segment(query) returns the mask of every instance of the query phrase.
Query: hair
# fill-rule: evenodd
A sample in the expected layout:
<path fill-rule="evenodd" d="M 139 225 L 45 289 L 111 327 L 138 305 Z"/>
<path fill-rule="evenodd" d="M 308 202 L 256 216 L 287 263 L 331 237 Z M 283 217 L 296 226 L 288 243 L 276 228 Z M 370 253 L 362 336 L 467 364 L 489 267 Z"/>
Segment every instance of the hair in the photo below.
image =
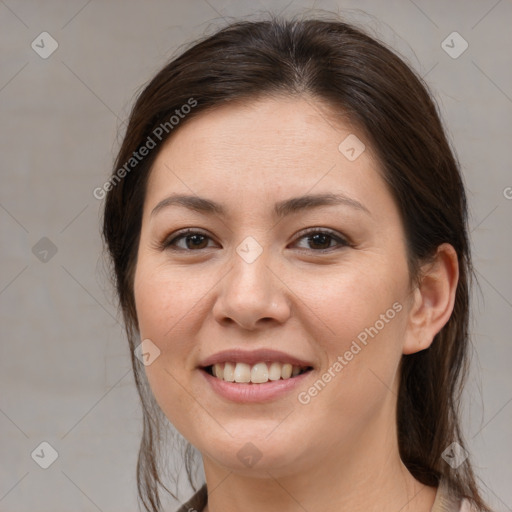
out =
<path fill-rule="evenodd" d="M 143 366 L 133 354 L 139 339 L 133 284 L 147 181 L 159 149 L 183 125 L 217 107 L 237 101 L 250 102 L 260 97 L 309 96 L 328 108 L 333 117 L 344 116 L 360 128 L 377 158 L 382 175 L 398 207 L 405 232 L 410 281 L 420 280 L 421 264 L 432 260 L 440 243 L 450 243 L 457 252 L 459 275 L 453 312 L 428 349 L 401 357 L 396 417 L 400 457 L 413 476 L 424 485 L 438 486 L 442 477 L 458 495 L 466 498 L 479 510 L 490 511 L 480 494 L 469 458 L 455 470 L 442 459 L 442 452 L 454 441 L 465 449 L 459 416 L 462 390 L 469 368 L 469 291 L 473 276 L 467 222 L 467 201 L 459 166 L 445 134 L 437 107 L 425 83 L 406 63 L 384 44 L 353 25 L 338 19 L 286 19 L 270 15 L 269 19 L 256 21 L 238 20 L 195 42 L 156 74 L 140 93 L 132 109 L 126 131 L 112 173 L 118 180 L 107 189 L 103 220 L 103 236 L 113 268 L 112 272 L 129 342 L 134 375 L 143 410 L 143 431 L 137 466 L 138 495 L 148 512 L 161 511 L 159 485 L 175 497 L 164 484 L 161 474 L 160 448 L 165 418 L 150 390 Z M 157 146 L 119 179 L 119 173 L 150 138 Z M 194 448 L 187 442 L 184 457 L 188 480 L 195 491 L 192 473 Z M 178 111 L 189 112 L 172 128 L 169 124 L 169 118 Z M 179 110 L 193 101 L 195 108 Z"/>

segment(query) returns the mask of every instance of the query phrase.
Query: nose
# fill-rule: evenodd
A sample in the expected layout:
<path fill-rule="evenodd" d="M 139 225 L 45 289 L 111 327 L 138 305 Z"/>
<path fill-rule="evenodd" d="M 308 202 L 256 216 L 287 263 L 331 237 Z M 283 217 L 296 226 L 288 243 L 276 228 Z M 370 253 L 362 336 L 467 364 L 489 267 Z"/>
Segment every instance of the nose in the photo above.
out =
<path fill-rule="evenodd" d="M 234 323 L 247 330 L 254 330 L 272 323 L 282 324 L 289 318 L 291 310 L 289 295 L 289 290 L 272 267 L 268 251 L 264 250 L 254 261 L 246 260 L 235 251 L 233 253 L 231 268 L 221 282 L 221 287 L 213 309 L 214 318 L 220 323 L 225 324 Z"/>

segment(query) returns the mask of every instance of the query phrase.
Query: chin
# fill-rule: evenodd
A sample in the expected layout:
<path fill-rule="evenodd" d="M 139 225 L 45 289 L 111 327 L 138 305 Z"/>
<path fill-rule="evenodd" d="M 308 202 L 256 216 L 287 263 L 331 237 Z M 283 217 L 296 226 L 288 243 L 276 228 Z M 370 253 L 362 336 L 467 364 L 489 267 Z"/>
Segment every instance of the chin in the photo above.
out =
<path fill-rule="evenodd" d="M 217 439 L 212 439 L 210 443 L 203 441 L 200 446 L 196 445 L 204 458 L 210 459 L 211 463 L 219 465 L 225 469 L 238 474 L 259 478 L 268 478 L 269 474 L 276 477 L 289 475 L 297 472 L 301 453 L 297 453 L 297 447 L 301 445 L 301 440 L 294 440 L 288 437 L 288 442 L 284 443 L 278 438 L 272 440 L 272 434 L 268 439 L 264 439 L 269 433 L 268 427 L 263 433 L 255 431 L 253 435 L 247 433 L 243 435 L 230 437 L 227 433 L 222 442 Z"/>

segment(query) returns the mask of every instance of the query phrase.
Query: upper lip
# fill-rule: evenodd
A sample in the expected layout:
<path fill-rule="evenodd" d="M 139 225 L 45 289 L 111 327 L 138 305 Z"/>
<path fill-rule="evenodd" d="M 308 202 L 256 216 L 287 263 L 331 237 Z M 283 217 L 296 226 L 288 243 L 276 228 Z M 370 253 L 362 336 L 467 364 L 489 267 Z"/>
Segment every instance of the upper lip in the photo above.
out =
<path fill-rule="evenodd" d="M 207 367 L 218 363 L 231 362 L 235 363 L 239 362 L 253 365 L 260 362 L 273 362 L 288 363 L 295 366 L 306 367 L 313 366 L 310 362 L 304 360 L 288 354 L 284 352 L 271 349 L 262 348 L 250 351 L 239 349 L 231 349 L 218 352 L 201 361 L 199 367 Z"/>

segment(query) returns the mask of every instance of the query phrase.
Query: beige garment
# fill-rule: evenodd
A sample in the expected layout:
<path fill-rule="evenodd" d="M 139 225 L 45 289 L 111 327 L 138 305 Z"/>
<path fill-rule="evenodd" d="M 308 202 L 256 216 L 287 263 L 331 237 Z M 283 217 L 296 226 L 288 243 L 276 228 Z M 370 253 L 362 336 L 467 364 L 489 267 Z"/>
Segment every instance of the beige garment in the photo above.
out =
<path fill-rule="evenodd" d="M 450 492 L 450 489 L 445 480 L 441 479 L 436 495 L 436 497 L 431 512 L 476 512 L 475 510 L 466 499 L 461 500 L 454 493 Z"/>
<path fill-rule="evenodd" d="M 442 479 L 437 490 L 436 497 L 431 512 L 476 512 L 474 508 L 471 508 L 467 500 L 462 500 L 451 493 L 448 486 Z M 192 497 L 192 498 L 179 508 L 176 512 L 203 512 L 207 502 L 207 487 L 205 483 Z"/>

